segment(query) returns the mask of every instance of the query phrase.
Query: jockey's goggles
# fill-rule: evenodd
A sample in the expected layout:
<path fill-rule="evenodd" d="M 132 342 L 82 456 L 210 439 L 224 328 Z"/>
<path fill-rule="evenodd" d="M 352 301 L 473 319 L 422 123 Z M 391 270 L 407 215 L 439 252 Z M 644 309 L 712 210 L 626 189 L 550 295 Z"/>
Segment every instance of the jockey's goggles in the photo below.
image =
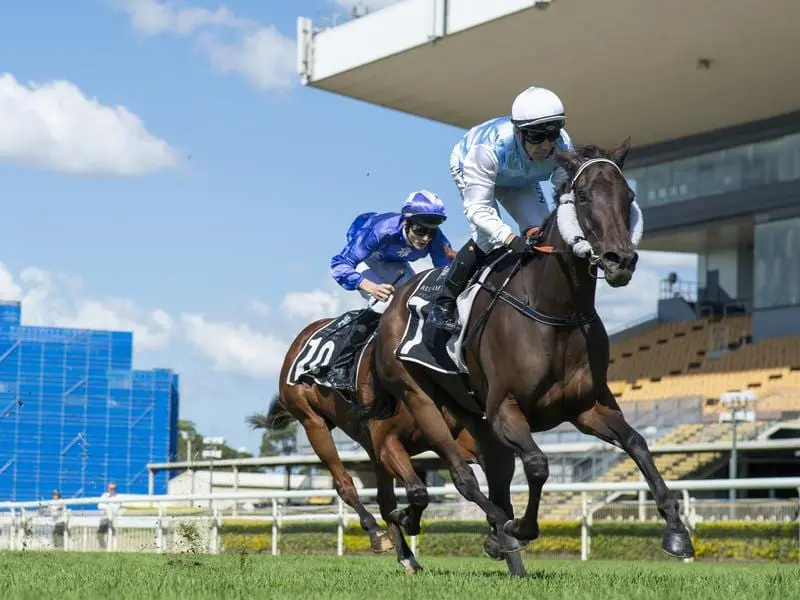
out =
<path fill-rule="evenodd" d="M 561 131 L 561 127 L 557 127 L 549 131 L 534 129 L 520 129 L 521 136 L 523 141 L 530 144 L 535 145 L 548 141 L 554 141 L 558 139 Z"/>
<path fill-rule="evenodd" d="M 419 237 L 434 237 L 438 228 L 436 227 L 431 227 L 418 223 L 411 223 L 409 226 L 410 231 L 415 235 Z"/>

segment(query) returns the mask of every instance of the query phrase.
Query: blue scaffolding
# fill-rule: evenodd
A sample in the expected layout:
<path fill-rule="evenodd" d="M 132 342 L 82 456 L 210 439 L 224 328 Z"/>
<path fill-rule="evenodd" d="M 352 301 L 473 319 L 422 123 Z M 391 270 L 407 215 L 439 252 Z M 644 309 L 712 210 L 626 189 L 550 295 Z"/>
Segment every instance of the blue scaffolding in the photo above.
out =
<path fill-rule="evenodd" d="M 117 484 L 118 493 L 148 493 L 147 463 L 175 460 L 177 447 L 179 388 L 178 375 L 169 369 L 132 370 L 133 337 L 131 332 L 21 326 L 21 305 L 17 302 L 0 302 L 0 501 L 47 499 L 57 487 L 65 498 L 100 496 L 112 480 Z M 156 476 L 154 493 L 167 493 L 168 474 L 164 472 Z"/>

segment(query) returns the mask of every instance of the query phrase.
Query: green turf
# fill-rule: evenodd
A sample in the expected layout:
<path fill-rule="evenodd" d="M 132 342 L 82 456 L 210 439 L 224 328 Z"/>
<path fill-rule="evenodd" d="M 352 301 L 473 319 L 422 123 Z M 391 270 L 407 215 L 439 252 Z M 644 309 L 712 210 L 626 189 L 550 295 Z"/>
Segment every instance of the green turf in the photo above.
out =
<path fill-rule="evenodd" d="M 200 598 L 375 599 L 456 599 L 460 600 L 563 599 L 641 599 L 764 600 L 800 598 L 800 569 L 795 565 L 724 564 L 643 562 L 565 561 L 526 559 L 527 578 L 509 580 L 504 565 L 487 559 L 419 558 L 426 570 L 418 575 L 406 575 L 391 557 L 344 557 L 228 555 L 164 555 L 30 552 L 26 553 L 0 553 L 0 596 L 4 598 L 63 598 L 86 599 Z"/>

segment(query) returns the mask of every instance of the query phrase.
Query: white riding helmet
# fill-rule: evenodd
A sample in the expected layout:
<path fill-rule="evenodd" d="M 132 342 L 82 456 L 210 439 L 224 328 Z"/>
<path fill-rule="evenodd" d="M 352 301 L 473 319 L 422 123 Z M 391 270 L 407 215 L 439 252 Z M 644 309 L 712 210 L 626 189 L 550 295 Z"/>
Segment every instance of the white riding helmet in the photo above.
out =
<path fill-rule="evenodd" d="M 561 129 L 565 121 L 565 112 L 563 104 L 557 95 L 548 89 L 537 87 L 529 87 L 518 95 L 512 104 L 511 119 L 513 124 L 522 129 L 538 129 L 542 130 L 555 129 Z"/>

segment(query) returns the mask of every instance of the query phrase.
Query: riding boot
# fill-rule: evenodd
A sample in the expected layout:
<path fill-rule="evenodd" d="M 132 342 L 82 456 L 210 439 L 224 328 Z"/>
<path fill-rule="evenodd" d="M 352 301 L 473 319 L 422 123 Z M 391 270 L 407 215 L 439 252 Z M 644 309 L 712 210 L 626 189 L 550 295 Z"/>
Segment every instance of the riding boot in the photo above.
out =
<path fill-rule="evenodd" d="M 467 283 L 485 256 L 484 252 L 475 244 L 471 237 L 466 244 L 460 249 L 450 266 L 448 276 L 444 283 L 441 291 L 427 317 L 425 322 L 432 326 L 455 334 L 460 330 L 460 326 L 455 316 L 456 300 L 463 291 Z"/>
<path fill-rule="evenodd" d="M 367 324 L 363 323 L 358 323 L 354 327 L 349 341 L 347 345 L 335 359 L 333 365 L 330 369 L 326 378 L 333 388 L 352 392 L 356 392 L 351 370 L 355 368 L 353 362 L 353 358 L 368 337 L 371 331 Z"/>

